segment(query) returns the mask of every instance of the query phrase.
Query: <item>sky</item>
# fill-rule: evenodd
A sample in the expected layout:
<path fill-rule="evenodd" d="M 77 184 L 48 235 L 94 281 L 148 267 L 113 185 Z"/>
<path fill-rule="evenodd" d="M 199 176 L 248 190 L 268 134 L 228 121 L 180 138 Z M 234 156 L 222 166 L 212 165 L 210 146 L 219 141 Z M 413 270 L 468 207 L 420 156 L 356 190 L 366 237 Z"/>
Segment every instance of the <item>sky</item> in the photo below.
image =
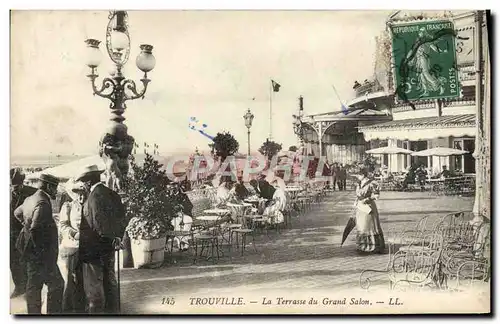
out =
<path fill-rule="evenodd" d="M 157 143 L 162 154 L 208 149 L 209 139 L 188 128 L 190 116 L 207 125 L 206 132 L 213 136 L 222 131 L 230 131 L 240 143 L 240 152 L 247 152 L 247 133 L 243 117 L 248 107 L 255 116 L 251 130 L 251 147 L 254 151 L 269 137 L 270 79 L 276 80 L 281 85 L 280 92 L 272 94 L 273 139 L 287 148 L 297 143 L 292 124 L 292 114 L 297 113 L 298 97 L 303 95 L 305 114 L 339 111 L 342 107 L 331 85 L 336 87 L 342 101 L 346 102 L 353 98 L 352 83 L 373 77 L 375 38 L 384 28 L 389 11 L 129 11 L 129 31 L 131 39 L 131 54 L 123 74 L 139 83 L 143 73 L 134 65 L 140 44 L 152 44 L 157 67 L 147 75 L 151 80 L 144 100 L 128 101 L 125 115 L 129 133 L 140 143 Z M 109 118 L 109 100 L 92 95 L 91 83 L 86 76 L 91 70 L 85 65 L 85 39 L 94 38 L 104 42 L 108 16 L 108 11 L 13 11 L 11 19 L 11 155 L 94 154 Z M 110 72 L 112 65 L 103 42 L 100 47 L 104 59 L 98 69 L 98 82 Z"/>

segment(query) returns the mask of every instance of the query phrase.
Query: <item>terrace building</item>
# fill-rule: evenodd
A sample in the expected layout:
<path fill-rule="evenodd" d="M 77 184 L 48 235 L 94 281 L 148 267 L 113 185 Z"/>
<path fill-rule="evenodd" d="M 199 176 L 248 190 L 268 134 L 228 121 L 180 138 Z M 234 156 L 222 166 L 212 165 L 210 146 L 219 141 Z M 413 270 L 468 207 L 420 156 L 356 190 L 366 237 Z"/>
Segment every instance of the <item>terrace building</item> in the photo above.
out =
<path fill-rule="evenodd" d="M 452 20 L 457 34 L 456 41 L 457 64 L 456 77 L 460 80 L 460 97 L 441 100 L 422 100 L 412 101 L 414 107 L 398 99 L 395 95 L 394 78 L 392 68 L 392 49 L 389 31 L 384 31 L 376 39 L 377 47 L 375 57 L 375 66 L 373 75 L 363 82 L 355 81 L 353 99 L 347 103 L 348 111 L 302 116 L 303 130 L 301 135 L 306 146 L 316 157 L 325 156 L 330 162 L 349 163 L 363 159 L 366 150 L 385 146 L 405 148 L 414 151 L 419 151 L 435 147 L 444 147 L 460 149 L 470 152 L 464 155 L 448 157 L 414 157 L 407 155 L 386 155 L 376 156 L 380 164 L 387 165 L 392 173 L 402 171 L 413 164 L 423 164 L 436 172 L 445 164 L 452 170 L 459 170 L 464 173 L 475 173 L 475 160 L 472 155 L 475 150 L 476 122 L 476 76 L 475 59 L 478 46 L 475 29 L 475 12 L 447 13 L 440 17 Z M 391 19 L 394 24 L 416 20 L 401 13 Z M 486 36 L 483 36 L 483 44 L 487 44 Z M 420 17 L 422 21 L 435 17 L 426 18 Z M 486 47 L 481 46 L 484 53 Z"/>

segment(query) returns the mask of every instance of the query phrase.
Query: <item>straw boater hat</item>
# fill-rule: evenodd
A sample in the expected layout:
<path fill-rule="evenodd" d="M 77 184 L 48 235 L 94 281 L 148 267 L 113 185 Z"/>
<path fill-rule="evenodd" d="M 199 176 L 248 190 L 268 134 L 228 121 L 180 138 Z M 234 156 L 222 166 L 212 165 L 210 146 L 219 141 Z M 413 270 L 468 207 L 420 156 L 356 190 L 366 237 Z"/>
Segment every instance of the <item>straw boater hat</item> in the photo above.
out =
<path fill-rule="evenodd" d="M 58 186 L 60 181 L 59 178 L 49 174 L 40 174 L 38 178 L 39 181 Z"/>
<path fill-rule="evenodd" d="M 82 169 L 80 173 L 75 177 L 75 181 L 80 181 L 85 178 L 91 175 L 97 174 L 99 175 L 105 171 L 103 170 L 99 170 L 98 166 L 96 165 L 89 165 Z"/>

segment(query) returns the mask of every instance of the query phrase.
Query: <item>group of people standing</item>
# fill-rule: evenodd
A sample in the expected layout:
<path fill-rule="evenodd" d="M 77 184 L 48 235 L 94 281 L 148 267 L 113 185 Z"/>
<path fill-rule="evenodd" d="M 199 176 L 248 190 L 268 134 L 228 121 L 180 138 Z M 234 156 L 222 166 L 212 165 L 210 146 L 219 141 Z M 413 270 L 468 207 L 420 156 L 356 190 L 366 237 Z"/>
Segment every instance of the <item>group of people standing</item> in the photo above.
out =
<path fill-rule="evenodd" d="M 327 172 L 330 179 L 329 180 L 329 185 L 331 189 L 335 190 L 336 186 L 338 186 L 338 190 L 341 191 L 345 191 L 346 189 L 347 171 L 344 165 L 343 164 L 339 164 L 335 162 L 329 165 L 326 165 Z"/>
<path fill-rule="evenodd" d="M 53 216 L 52 201 L 56 200 L 60 179 L 48 174 L 40 174 L 33 188 L 22 185 L 24 177 L 19 169 L 11 169 L 11 256 L 10 265 L 15 288 L 11 298 L 25 294 L 28 314 L 41 314 L 42 302 L 41 296 L 43 285 L 47 286 L 47 314 L 68 313 L 117 313 L 119 309 L 119 296 L 115 270 L 115 252 L 120 248 L 125 229 L 125 209 L 119 195 L 101 182 L 101 171 L 95 164 L 85 168 L 65 185 L 65 191 L 71 199 L 62 205 L 58 222 Z"/>

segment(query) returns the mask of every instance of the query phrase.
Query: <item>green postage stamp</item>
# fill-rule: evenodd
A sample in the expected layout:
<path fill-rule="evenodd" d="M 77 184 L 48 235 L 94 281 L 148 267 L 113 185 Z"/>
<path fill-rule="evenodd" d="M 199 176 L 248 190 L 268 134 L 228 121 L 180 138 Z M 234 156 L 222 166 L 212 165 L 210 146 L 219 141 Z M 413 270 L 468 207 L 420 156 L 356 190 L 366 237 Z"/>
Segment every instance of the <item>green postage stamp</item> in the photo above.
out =
<path fill-rule="evenodd" d="M 394 72 L 398 99 L 406 101 L 410 100 L 451 98 L 458 97 L 460 93 L 460 87 L 456 62 L 455 37 L 453 22 L 448 21 L 431 21 L 392 26 L 392 47 L 395 68 Z"/>

